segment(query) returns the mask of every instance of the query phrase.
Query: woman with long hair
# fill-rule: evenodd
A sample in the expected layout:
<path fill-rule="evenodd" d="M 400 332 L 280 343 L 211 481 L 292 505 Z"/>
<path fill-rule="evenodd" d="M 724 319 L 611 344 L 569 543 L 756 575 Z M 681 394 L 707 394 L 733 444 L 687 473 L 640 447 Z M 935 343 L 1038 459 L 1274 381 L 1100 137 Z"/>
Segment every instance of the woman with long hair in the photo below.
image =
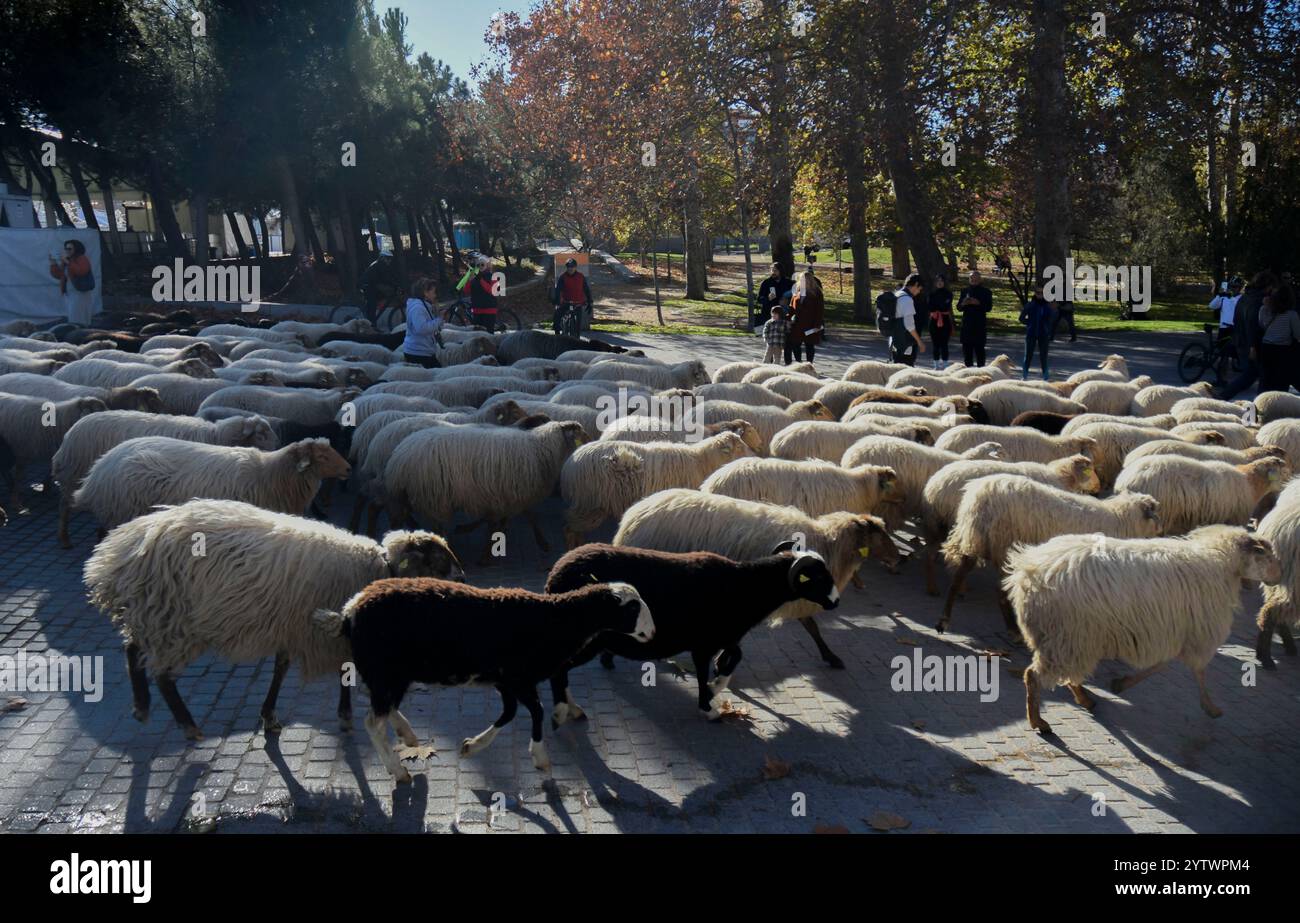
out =
<path fill-rule="evenodd" d="M 436 354 L 439 343 L 438 333 L 443 324 L 443 318 L 436 311 L 434 304 L 436 297 L 436 280 L 429 278 L 419 278 L 412 284 L 406 306 L 406 331 L 402 349 L 404 361 L 430 368 L 440 367 Z"/>
<path fill-rule="evenodd" d="M 52 277 L 60 281 L 60 294 L 65 296 L 68 305 L 67 318 L 72 323 L 84 326 L 90 326 L 93 314 L 95 280 L 90 261 L 84 244 L 78 240 L 65 240 L 63 257 L 56 261 L 51 255 L 49 271 Z"/>
<path fill-rule="evenodd" d="M 1260 359 L 1261 373 L 1260 391 L 1277 390 L 1286 391 L 1290 385 L 1300 383 L 1300 372 L 1297 368 L 1297 361 L 1300 357 L 1300 315 L 1297 311 L 1295 294 L 1290 285 L 1280 283 L 1273 286 L 1265 296 L 1259 311 L 1257 353 Z"/>
<path fill-rule="evenodd" d="M 801 274 L 795 286 L 791 303 L 793 314 L 791 318 L 787 343 L 796 361 L 803 361 L 803 348 L 807 347 L 807 361 L 811 364 L 814 360 L 815 346 L 822 342 L 824 331 L 824 298 L 821 283 L 809 269 Z"/>

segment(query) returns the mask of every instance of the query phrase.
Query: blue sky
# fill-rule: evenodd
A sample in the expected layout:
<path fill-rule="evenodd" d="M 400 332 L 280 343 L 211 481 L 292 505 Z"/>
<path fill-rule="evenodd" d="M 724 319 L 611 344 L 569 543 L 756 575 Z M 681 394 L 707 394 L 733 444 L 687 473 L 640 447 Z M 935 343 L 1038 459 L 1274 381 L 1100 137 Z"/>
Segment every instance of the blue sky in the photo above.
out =
<path fill-rule="evenodd" d="M 380 12 L 392 6 L 398 7 L 409 17 L 408 40 L 414 47 L 416 53 L 425 52 L 449 65 L 457 76 L 469 82 L 471 66 L 487 57 L 487 47 L 483 39 L 494 15 L 499 11 L 514 12 L 524 15 L 532 4 L 529 0 L 376 0 L 376 9 Z"/>

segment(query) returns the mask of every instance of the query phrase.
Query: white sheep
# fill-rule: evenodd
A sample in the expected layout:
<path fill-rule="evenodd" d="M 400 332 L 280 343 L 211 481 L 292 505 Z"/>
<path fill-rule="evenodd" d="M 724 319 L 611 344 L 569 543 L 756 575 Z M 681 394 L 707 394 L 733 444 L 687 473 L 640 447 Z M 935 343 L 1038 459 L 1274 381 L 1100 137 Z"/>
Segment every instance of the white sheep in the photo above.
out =
<path fill-rule="evenodd" d="M 636 502 L 658 491 L 673 488 L 697 488 L 721 467 L 754 454 L 740 437 L 729 431 L 694 443 L 601 441 L 581 446 L 565 462 L 560 475 L 560 490 L 565 506 L 565 534 L 567 546 L 571 549 L 582 543 L 583 537 L 608 519 L 617 519 Z"/>
<path fill-rule="evenodd" d="M 1270 670 L 1277 669 L 1270 650 L 1274 631 L 1280 635 L 1286 654 L 1297 657 L 1297 649 L 1291 629 L 1292 624 L 1300 621 L 1300 610 L 1297 606 L 1300 594 L 1297 582 L 1300 575 L 1300 510 L 1300 479 L 1292 479 L 1279 496 L 1276 505 L 1259 523 L 1257 534 L 1271 543 L 1281 563 L 1281 577 L 1278 582 L 1263 588 L 1264 601 L 1256 619 L 1259 630 L 1256 646 L 1256 655 L 1263 667 Z"/>
<path fill-rule="evenodd" d="M 1091 423 L 1076 430 L 1067 438 L 1090 438 L 1095 444 L 1094 450 L 1089 453 L 1096 463 L 1097 472 L 1104 489 L 1109 489 L 1114 483 L 1122 468 L 1125 457 L 1136 447 L 1146 442 L 1181 437 L 1176 430 L 1167 431 L 1152 427 L 1141 426 L 1138 419 L 1133 424 L 1114 422 Z M 1189 435 L 1185 441 L 1218 445 L 1213 434 L 1202 433 L 1198 435 Z"/>
<path fill-rule="evenodd" d="M 1284 450 L 1274 445 L 1260 445 L 1241 450 L 1219 445 L 1204 445 L 1194 444 L 1178 439 L 1170 438 L 1143 443 L 1127 454 L 1122 462 L 1125 467 L 1132 465 L 1137 459 L 1153 456 L 1171 455 L 1197 459 L 1219 461 L 1237 465 L 1248 463 L 1264 457 L 1287 457 Z"/>
<path fill-rule="evenodd" d="M 83 397 L 59 401 L 5 394 L 0 394 L 0 444 L 7 445 L 11 469 L 4 473 L 11 477 L 9 509 L 16 513 L 23 509 L 19 493 L 25 469 L 29 464 L 49 461 L 54 455 L 67 431 L 83 417 L 107 410 L 106 405 L 100 399 Z"/>
<path fill-rule="evenodd" d="M 1070 435 L 1082 427 L 1096 422 L 1115 422 L 1128 425 L 1169 430 L 1178 423 L 1171 413 L 1144 417 L 1137 417 L 1127 414 L 1120 414 L 1082 413 L 1071 418 L 1063 425 L 1061 435 Z"/>
<path fill-rule="evenodd" d="M 490 397 L 504 393 L 508 390 L 518 390 L 519 384 L 527 384 L 521 379 L 510 379 L 499 383 L 495 379 L 475 378 L 455 378 L 445 380 L 422 382 L 398 381 L 381 383 L 367 390 L 367 394 L 391 394 L 432 399 L 449 406 L 464 406 L 479 407 Z"/>
<path fill-rule="evenodd" d="M 608 387 L 615 383 L 591 381 L 558 386 L 546 396 L 546 400 L 571 405 L 580 405 L 595 409 L 609 405 L 611 398 L 616 404 L 619 398 L 619 387 Z M 626 399 L 630 402 L 635 399 L 642 399 L 649 404 L 655 392 L 638 385 L 626 389 Z"/>
<path fill-rule="evenodd" d="M 1130 407 L 1130 412 L 1136 416 L 1152 416 L 1168 413 L 1179 400 L 1191 397 L 1205 397 L 1213 395 L 1213 386 L 1208 382 L 1201 381 L 1187 387 L 1179 387 L 1164 385 L 1151 385 L 1137 392 Z"/>
<path fill-rule="evenodd" d="M 215 392 L 207 397 L 200 406 L 200 411 L 209 407 L 225 407 L 288 420 L 309 427 L 324 427 L 333 422 L 343 404 L 359 396 L 360 391 L 350 390 L 319 391 L 312 389 L 275 388 L 239 385 L 233 385 Z"/>
<path fill-rule="evenodd" d="M 1032 462 L 1010 462 L 993 459 L 955 461 L 936 471 L 923 488 L 920 500 L 920 533 L 926 545 L 925 570 L 927 593 L 937 595 L 936 567 L 941 545 L 950 532 L 966 486 L 977 479 L 999 474 L 1019 476 L 1075 493 L 1096 494 L 1101 488 L 1091 459 L 1084 455 L 1072 455 L 1046 463 Z"/>
<path fill-rule="evenodd" d="M 235 361 L 245 358 L 278 359 L 284 361 L 299 361 L 313 355 L 301 344 L 288 342 L 272 344 L 257 340 L 245 340 L 230 348 L 227 354 L 228 359 Z"/>
<path fill-rule="evenodd" d="M 1284 459 L 1268 457 L 1241 465 L 1169 455 L 1160 455 L 1137 459 L 1126 465 L 1114 482 L 1116 491 L 1128 491 L 1153 495 L 1159 500 L 1167 534 L 1180 534 L 1204 525 L 1217 524 L 1245 525 L 1265 498 L 1279 490 L 1291 473 L 1290 465 Z"/>
<path fill-rule="evenodd" d="M 891 375 L 883 385 L 888 388 L 896 390 L 908 387 L 921 387 L 927 395 L 947 396 L 969 396 L 975 389 L 993 382 L 992 376 L 976 374 L 958 376 L 941 374 L 908 367 Z"/>
<path fill-rule="evenodd" d="M 1209 411 L 1233 417 L 1234 422 L 1244 422 L 1243 419 L 1253 407 L 1250 401 L 1235 402 L 1205 397 L 1184 398 L 1176 402 L 1170 410 L 1170 414 L 1176 417 L 1192 411 Z"/>
<path fill-rule="evenodd" d="M 783 396 L 792 401 L 811 400 L 814 396 L 827 382 L 823 379 L 801 374 L 787 374 L 770 377 L 764 380 L 760 386 L 767 388 Z"/>
<path fill-rule="evenodd" d="M 863 395 L 876 390 L 876 386 L 850 381 L 832 381 L 823 385 L 814 395 L 812 399 L 819 401 L 828 407 L 837 419 L 842 418 L 855 399 Z"/>
<path fill-rule="evenodd" d="M 820 378 L 812 363 L 799 362 L 784 366 L 771 364 L 764 364 L 752 369 L 741 378 L 741 382 L 761 384 L 772 378 L 781 376 L 801 374 L 813 378 Z"/>
<path fill-rule="evenodd" d="M 184 374 L 194 378 L 209 379 L 216 378 L 213 370 L 199 359 L 178 360 L 159 367 L 148 363 L 122 363 L 92 357 L 77 360 L 59 369 L 54 375 L 57 379 L 70 383 L 105 388 L 125 386 L 142 377 L 155 374 L 176 373 Z"/>
<path fill-rule="evenodd" d="M 885 362 L 874 360 L 861 360 L 853 363 L 847 368 L 842 376 L 842 380 L 857 382 L 870 385 L 884 386 L 891 376 L 899 372 L 908 370 L 912 367 L 901 363 Z"/>
<path fill-rule="evenodd" d="M 806 421 L 793 424 L 777 434 L 770 442 L 770 454 L 774 457 L 791 460 L 820 459 L 838 463 L 848 448 L 866 436 L 892 436 L 931 445 L 934 440 L 928 427 L 918 418 L 917 422 L 892 418 L 872 418 L 868 420 L 857 420 L 847 423 L 835 421 Z"/>
<path fill-rule="evenodd" d="M 1040 389 L 1022 382 L 1009 380 L 993 382 L 976 388 L 968 394 L 971 399 L 980 401 L 988 414 L 990 422 L 996 425 L 1006 426 L 1019 414 L 1029 411 L 1043 411 L 1062 414 L 1084 413 L 1088 410 L 1084 405 L 1048 390 Z"/>
<path fill-rule="evenodd" d="M 695 396 L 701 400 L 717 399 L 758 406 L 771 406 L 785 409 L 792 402 L 790 398 L 770 389 L 764 385 L 748 383 L 723 383 L 703 385 L 695 389 Z"/>
<path fill-rule="evenodd" d="M 379 544 L 322 522 L 274 512 L 231 500 L 195 500 L 148 514 L 114 530 L 97 548 L 84 567 L 84 579 L 92 603 L 110 618 L 125 640 L 128 670 L 132 681 L 134 718 L 145 722 L 149 711 L 147 667 L 188 739 L 203 738 L 176 690 L 175 679 L 194 659 L 209 651 L 238 664 L 275 657 L 274 675 L 260 714 L 265 733 L 281 730 L 275 711 L 278 690 L 290 664 L 297 663 L 306 679 L 337 672 L 352 656 L 347 642 L 320 630 L 312 615 L 319 608 L 337 607 L 374 580 L 395 576 L 432 576 L 463 580 L 463 569 L 444 541 L 431 533 L 391 532 Z M 350 685 L 341 682 L 338 715 L 345 730 L 351 722 Z M 196 554 L 196 536 L 202 536 L 203 554 Z"/>
<path fill-rule="evenodd" d="M 1256 438 L 1257 428 L 1236 423 L 1216 422 L 1190 422 L 1178 424 L 1168 432 L 1179 438 L 1210 444 L 1223 444 L 1241 450 L 1257 444 Z"/>
<path fill-rule="evenodd" d="M 73 494 L 98 458 L 114 447 L 130 439 L 145 436 L 162 436 L 212 445 L 247 446 L 266 451 L 278 449 L 279 443 L 267 420 L 254 415 L 228 418 L 215 423 L 191 417 L 120 410 L 110 410 L 83 417 L 68 430 L 51 463 L 52 478 L 60 486 L 59 539 L 63 547 L 72 547 L 67 529 Z"/>
<path fill-rule="evenodd" d="M 1091 711 L 1095 703 L 1082 685 L 1102 659 L 1122 660 L 1140 672 L 1112 681 L 1111 690 L 1120 694 L 1175 659 L 1187 663 L 1197 681 L 1202 709 L 1213 718 L 1222 714 L 1209 697 L 1204 670 L 1230 632 L 1234 615 L 1240 608 L 1241 580 L 1248 579 L 1274 583 L 1281 578 L 1281 566 L 1268 542 L 1238 527 L 1208 526 L 1181 537 L 1100 541 L 1092 535 L 1065 535 L 1032 547 L 1021 547 L 1009 555 L 1003 587 L 1033 658 L 1024 673 L 1030 727 L 1046 735 L 1052 730 L 1040 714 L 1040 686 L 1069 685 L 1076 702 Z"/>
<path fill-rule="evenodd" d="M 698 385 L 707 384 L 710 380 L 703 363 L 697 359 L 672 365 L 644 365 L 619 359 L 593 364 L 584 375 L 582 380 L 625 380 L 638 382 L 657 390 L 672 388 L 692 388 Z"/>
<path fill-rule="evenodd" d="M 206 340 L 216 338 L 234 338 L 238 340 L 245 340 L 254 339 L 274 343 L 280 343 L 287 342 L 302 345 L 303 341 L 301 337 L 285 332 L 280 332 L 262 328 L 245 326 L 234 324 L 214 324 L 203 328 L 199 331 L 198 338 Z"/>
<path fill-rule="evenodd" d="M 51 375 L 67 365 L 64 360 L 38 356 L 15 350 L 8 350 L 0 349 L 0 375 L 4 375 L 21 373 L 45 376 Z"/>
<path fill-rule="evenodd" d="M 770 458 L 743 458 L 719 468 L 699 485 L 701 492 L 796 508 L 813 518 L 833 512 L 874 514 L 887 521 L 881 507 L 897 504 L 900 499 L 897 473 L 890 467 L 866 464 L 851 468 L 821 460 L 796 461 Z"/>
<path fill-rule="evenodd" d="M 456 513 L 463 513 L 475 522 L 485 520 L 499 528 L 510 518 L 522 514 L 530 521 L 539 548 L 550 550 L 535 514 L 535 507 L 554 492 L 565 459 L 586 440 L 579 423 L 550 422 L 529 430 L 492 426 L 439 427 L 409 436 L 399 445 L 385 467 L 384 481 L 388 494 L 390 523 L 403 523 L 409 511 L 426 523 L 449 524 Z M 481 560 L 490 560 L 490 539 Z"/>
<path fill-rule="evenodd" d="M 570 381 L 580 381 L 583 375 L 589 367 L 587 363 L 572 361 L 563 361 L 547 359 L 539 357 L 528 357 L 512 363 L 508 368 L 519 370 L 526 369 L 545 369 L 550 373 L 549 377 L 561 382 Z"/>
<path fill-rule="evenodd" d="M 200 379 L 177 373 L 160 373 L 141 377 L 132 381 L 130 387 L 154 389 L 158 394 L 164 413 L 176 415 L 192 415 L 197 413 L 204 400 L 213 393 L 230 387 L 232 383 L 219 378 Z M 282 380 L 269 371 L 247 373 L 244 384 L 281 384 Z"/>
<path fill-rule="evenodd" d="M 657 417 L 634 415 L 620 418 L 601 431 L 599 438 L 603 441 L 619 440 L 637 442 L 692 442 L 724 431 L 736 433 L 756 455 L 766 452 L 766 446 L 756 426 L 743 420 L 731 420 L 705 425 L 702 430 L 688 429 L 679 423 Z"/>
<path fill-rule="evenodd" d="M 710 376 L 713 384 L 730 383 L 740 383 L 744 375 L 757 368 L 761 367 L 764 363 L 753 361 L 737 361 L 722 365 Z"/>
<path fill-rule="evenodd" d="M 96 461 L 73 496 L 73 507 L 90 511 L 105 531 L 145 513 L 155 505 L 181 503 L 193 498 L 241 500 L 273 511 L 297 514 L 304 513 L 325 478 L 346 477 L 350 468 L 325 439 L 305 439 L 270 452 L 248 447 L 214 445 L 158 436 L 135 437 L 110 449 Z"/>
<path fill-rule="evenodd" d="M 157 390 L 146 386 L 127 386 L 109 389 L 70 384 L 48 376 L 24 373 L 0 374 L 0 392 L 59 401 L 82 397 L 93 397 L 102 400 L 109 409 L 138 410 L 149 412 L 163 412 L 164 406 Z"/>
<path fill-rule="evenodd" d="M 1127 414 L 1134 398 L 1151 380 L 1128 382 L 1119 382 L 1093 379 L 1080 382 L 1070 395 L 1070 399 L 1083 405 L 1088 413 L 1099 413 L 1119 415 Z"/>
<path fill-rule="evenodd" d="M 1015 475 L 999 474 L 975 479 L 965 485 L 942 550 L 945 561 L 956 569 L 945 602 L 943 614 L 935 629 L 943 633 L 951 622 L 953 606 L 969 572 L 982 562 L 1000 570 L 1014 545 L 1036 544 L 1062 534 L 1089 533 L 1094 542 L 1110 538 L 1138 538 L 1158 535 L 1161 529 L 1160 506 L 1154 498 L 1140 493 L 1121 493 L 1102 500 Z M 1018 629 L 1005 593 L 999 592 L 999 602 L 1006 625 L 1013 633 Z"/>
<path fill-rule="evenodd" d="M 1122 355 L 1112 354 L 1104 359 L 1096 369 L 1085 370 L 1070 375 L 1065 381 L 1074 384 L 1080 384 L 1090 381 L 1109 381 L 1123 383 L 1128 382 L 1130 377 L 1127 363 Z"/>
<path fill-rule="evenodd" d="M 229 384 L 247 383 L 248 376 L 259 372 L 269 373 L 286 385 L 320 389 L 329 389 L 338 387 L 341 383 L 333 370 L 314 363 L 306 362 L 293 364 L 259 360 L 242 360 L 229 366 L 214 370 L 218 378 Z"/>
<path fill-rule="evenodd" d="M 450 408 L 441 402 L 430 399 L 390 394 L 381 394 L 366 392 L 350 401 L 345 402 L 341 405 L 336 420 L 342 425 L 360 426 L 370 414 L 391 410 L 400 410 L 415 413 L 434 413 L 445 412 Z"/>
<path fill-rule="evenodd" d="M 1077 434 L 1052 436 L 1029 427 L 1003 427 L 975 424 L 950 429 L 935 440 L 935 447 L 952 452 L 963 452 L 978 444 L 991 441 L 996 442 L 1002 447 L 1002 454 L 1007 460 L 1020 461 L 1049 462 L 1059 458 L 1079 454 L 1095 457 L 1095 440 Z"/>
<path fill-rule="evenodd" d="M 1264 424 L 1276 420 L 1290 418 L 1300 418 L 1300 396 L 1294 395 L 1288 392 L 1272 390 L 1260 393 L 1254 400 L 1258 420 Z"/>
<path fill-rule="evenodd" d="M 891 414 L 862 413 L 842 422 L 856 426 L 878 426 L 893 427 L 901 424 L 926 429 L 929 438 L 924 440 L 928 444 L 933 444 L 938 438 L 951 429 L 973 424 L 973 418 L 966 414 L 949 413 L 936 416 L 924 415 L 915 415 L 899 416 Z"/>
<path fill-rule="evenodd" d="M 335 340 L 318 346 L 316 351 L 323 356 L 347 359 L 355 359 L 387 365 L 392 365 L 399 361 L 400 352 L 376 343 L 369 343 L 341 340 Z"/>
<path fill-rule="evenodd" d="M 708 400 L 697 404 L 687 413 L 684 425 L 689 428 L 739 419 L 751 423 L 758 431 L 762 439 L 760 454 L 765 454 L 776 436 L 783 430 L 802 421 L 830 421 L 834 419 L 829 409 L 817 401 L 806 401 L 796 402 L 785 408 L 749 406 L 732 401 Z"/>
<path fill-rule="evenodd" d="M 842 592 L 866 557 L 875 555 L 891 568 L 898 562 L 898 553 L 880 518 L 840 512 L 813 518 L 792 507 L 773 505 L 683 489 L 661 491 L 635 504 L 624 514 L 612 544 L 672 552 L 710 551 L 742 562 L 770 556 L 778 545 L 789 542 L 820 554 L 830 569 L 837 591 Z M 844 668 L 844 662 L 828 648 L 812 616 L 822 608 L 816 603 L 793 601 L 780 606 L 772 613 L 771 620 L 798 619 L 814 640 L 824 661 L 834 668 Z"/>
<path fill-rule="evenodd" d="M 295 336 L 302 340 L 307 347 L 315 348 L 323 336 L 330 334 L 374 334 L 376 331 L 368 319 L 359 317 L 340 324 L 330 323 L 311 323 L 295 321 L 282 321 L 275 324 L 270 328 L 273 332 Z"/>

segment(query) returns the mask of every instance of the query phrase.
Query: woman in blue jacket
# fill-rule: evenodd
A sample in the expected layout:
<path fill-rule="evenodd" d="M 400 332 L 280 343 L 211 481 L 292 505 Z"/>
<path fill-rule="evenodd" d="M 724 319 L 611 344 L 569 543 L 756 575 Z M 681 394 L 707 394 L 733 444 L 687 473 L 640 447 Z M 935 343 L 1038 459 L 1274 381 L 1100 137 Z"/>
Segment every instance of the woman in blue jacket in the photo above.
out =
<path fill-rule="evenodd" d="M 1035 348 L 1038 349 L 1043 381 L 1049 378 L 1048 362 L 1048 349 L 1052 327 L 1053 311 L 1052 305 L 1043 296 L 1042 286 L 1037 286 L 1030 301 L 1021 308 L 1020 321 L 1026 327 L 1026 348 L 1023 366 L 1022 379 L 1027 380 Z"/>

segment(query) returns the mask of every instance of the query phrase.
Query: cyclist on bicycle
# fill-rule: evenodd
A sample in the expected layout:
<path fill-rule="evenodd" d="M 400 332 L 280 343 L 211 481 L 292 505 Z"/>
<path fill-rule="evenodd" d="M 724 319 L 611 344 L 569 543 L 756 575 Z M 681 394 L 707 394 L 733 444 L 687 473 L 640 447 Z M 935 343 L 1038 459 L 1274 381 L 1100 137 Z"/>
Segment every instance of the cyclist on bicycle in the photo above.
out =
<path fill-rule="evenodd" d="M 374 324 L 378 319 L 378 314 L 381 302 L 390 305 L 395 303 L 399 292 L 403 286 L 392 253 L 386 250 L 363 271 L 358 284 L 364 296 L 364 309 L 366 317 Z"/>
<path fill-rule="evenodd" d="M 552 296 L 552 302 L 555 307 L 553 319 L 553 331 L 560 334 L 561 319 L 570 306 L 580 312 L 592 305 L 592 297 L 586 275 L 577 270 L 577 261 L 570 257 L 565 264 L 565 271 L 557 275 L 556 283 Z M 581 313 L 579 313 L 578 330 L 582 327 Z"/>
<path fill-rule="evenodd" d="M 481 254 L 475 262 L 478 271 L 473 277 L 464 282 L 463 294 L 467 295 L 472 313 L 476 323 L 481 323 L 490 330 L 496 330 L 498 304 L 491 258 Z"/>

